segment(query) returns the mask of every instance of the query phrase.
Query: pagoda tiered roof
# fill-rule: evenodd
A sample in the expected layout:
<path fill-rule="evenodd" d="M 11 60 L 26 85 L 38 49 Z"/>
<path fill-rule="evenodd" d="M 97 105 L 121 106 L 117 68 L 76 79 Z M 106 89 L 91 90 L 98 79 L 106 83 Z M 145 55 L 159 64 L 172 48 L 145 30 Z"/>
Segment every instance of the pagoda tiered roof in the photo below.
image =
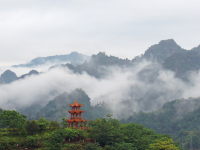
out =
<path fill-rule="evenodd" d="M 70 113 L 84 113 L 84 110 L 73 110 L 71 111 L 67 111 Z"/>
<path fill-rule="evenodd" d="M 83 105 L 84 104 L 79 104 L 77 101 L 77 100 L 73 103 L 75 104 L 69 104 L 70 107 L 82 107 Z"/>

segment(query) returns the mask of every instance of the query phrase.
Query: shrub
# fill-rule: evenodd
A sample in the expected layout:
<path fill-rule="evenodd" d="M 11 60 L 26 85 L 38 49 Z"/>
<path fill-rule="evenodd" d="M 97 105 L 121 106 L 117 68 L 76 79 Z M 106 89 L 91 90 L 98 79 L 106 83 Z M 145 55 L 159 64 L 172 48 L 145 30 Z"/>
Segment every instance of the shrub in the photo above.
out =
<path fill-rule="evenodd" d="M 100 148 L 99 143 L 90 143 L 88 144 L 87 144 L 84 150 L 100 150 L 101 146 Z"/>
<path fill-rule="evenodd" d="M 11 149 L 11 145 L 9 144 L 10 140 L 10 138 L 8 137 L 3 137 L 3 139 L 1 139 L 0 144 L 0 148 L 1 150 L 5 149 L 10 150 Z"/>
<path fill-rule="evenodd" d="M 34 148 L 38 147 L 38 138 L 35 136 L 27 136 L 26 139 L 26 146 L 30 148 Z"/>
<path fill-rule="evenodd" d="M 79 150 L 83 147 L 82 146 L 81 144 L 70 144 L 69 146 L 68 144 L 67 150 Z"/>

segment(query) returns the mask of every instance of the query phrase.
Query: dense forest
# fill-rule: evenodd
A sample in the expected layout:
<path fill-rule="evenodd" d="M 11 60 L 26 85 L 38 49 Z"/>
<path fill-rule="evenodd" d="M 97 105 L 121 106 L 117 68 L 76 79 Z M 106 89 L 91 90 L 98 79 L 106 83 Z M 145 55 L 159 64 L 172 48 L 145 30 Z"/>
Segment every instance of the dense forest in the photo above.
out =
<path fill-rule="evenodd" d="M 200 134 L 199 130 L 200 118 L 200 98 L 190 98 L 188 99 L 180 99 L 165 103 L 162 108 L 158 110 L 153 112 L 147 113 L 141 111 L 133 114 L 126 119 L 122 119 L 121 122 L 126 123 L 133 122 L 141 124 L 147 127 L 152 129 L 158 133 L 167 134 L 171 135 L 175 141 L 180 141 L 182 145 L 181 145 L 184 149 L 188 149 L 192 147 L 196 149 L 200 149 Z"/>
<path fill-rule="evenodd" d="M 126 124 L 120 123 L 117 119 L 113 119 L 112 115 L 108 114 L 106 118 L 100 118 L 86 122 L 82 125 L 89 128 L 87 130 L 83 130 L 72 128 L 74 127 L 69 128 L 64 116 L 61 123 L 54 121 L 49 121 L 42 117 L 37 120 L 27 120 L 27 116 L 23 115 L 16 111 L 4 110 L 1 109 L 0 116 L 1 121 L 0 136 L 0 150 L 17 149 L 22 149 L 26 148 L 31 149 L 38 149 L 61 150 L 63 149 L 72 150 L 82 149 L 87 150 L 128 150 L 143 149 L 156 150 L 154 149 L 179 150 L 180 148 L 180 144 L 173 141 L 169 135 L 156 134 L 153 130 L 147 128 L 142 125 L 131 123 Z"/>

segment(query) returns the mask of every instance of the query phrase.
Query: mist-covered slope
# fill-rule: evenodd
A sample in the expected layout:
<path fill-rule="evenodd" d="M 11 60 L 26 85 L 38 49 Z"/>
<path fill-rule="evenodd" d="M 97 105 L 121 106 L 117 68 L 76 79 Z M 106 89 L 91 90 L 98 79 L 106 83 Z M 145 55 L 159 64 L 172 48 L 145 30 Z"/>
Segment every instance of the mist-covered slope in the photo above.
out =
<path fill-rule="evenodd" d="M 33 75 L 39 75 L 39 72 L 35 70 L 32 70 L 26 74 L 24 74 L 18 77 L 17 76 L 15 73 L 10 70 L 6 70 L 5 72 L 1 74 L 0 80 L 0 84 L 7 84 L 11 83 L 20 79 L 25 79 L 23 78 L 29 77 Z"/>
<path fill-rule="evenodd" d="M 175 72 L 163 67 L 162 61 L 158 62 L 156 58 L 162 58 L 164 61 L 171 57 L 180 53 L 188 53 L 194 50 L 188 51 L 184 50 L 173 41 L 175 40 L 164 40 L 150 48 L 145 52 L 146 54 L 139 57 L 135 60 L 121 59 L 114 56 L 109 56 L 101 52 L 96 55 L 92 55 L 91 60 L 79 65 L 65 64 L 58 66 L 51 67 L 48 71 L 39 74 L 36 70 L 23 75 L 13 82 L 8 84 L 1 84 L 0 88 L 1 92 L 0 98 L 2 107 L 8 109 L 25 109 L 30 106 L 32 111 L 37 107 L 37 111 L 28 112 L 32 115 L 45 105 L 57 95 L 65 92 L 69 93 L 71 89 L 82 88 L 90 98 L 93 106 L 100 102 L 112 102 L 109 109 L 114 112 L 114 116 L 119 118 L 126 117 L 133 113 L 141 110 L 147 112 L 156 110 L 162 107 L 164 103 L 175 99 L 191 97 L 199 97 L 199 86 L 200 76 L 197 69 L 192 73 L 187 75 L 189 82 L 185 82 L 182 78 L 178 78 Z M 155 59 L 150 59 L 149 55 L 153 55 Z M 125 113 L 121 114 L 120 111 L 124 111 L 125 108 Z M 195 48 L 195 53 L 199 48 Z M 118 107 L 119 112 L 115 111 Z M 41 103 L 37 102 L 42 101 Z"/>
<path fill-rule="evenodd" d="M 193 71 L 198 72 L 200 68 L 200 46 L 197 47 L 192 49 L 188 51 L 184 51 L 175 53 L 170 56 L 164 60 L 163 67 L 167 69 L 171 70 L 176 73 L 176 76 L 183 79 L 187 79 L 189 73 Z"/>
<path fill-rule="evenodd" d="M 79 101 L 77 102 L 84 105 L 81 108 L 81 110 L 85 110 L 85 111 L 82 115 L 83 118 L 89 120 L 97 118 L 104 117 L 110 112 L 106 105 L 98 106 L 92 106 L 90 103 L 90 99 L 86 93 L 81 89 L 76 89 L 69 92 L 65 92 L 61 94 L 60 94 L 53 99 L 48 102 L 45 106 L 39 109 L 37 107 L 33 107 L 34 105 L 31 106 L 25 109 L 26 110 L 21 110 L 22 113 L 27 115 L 28 116 L 31 114 L 32 114 L 31 119 L 36 118 L 34 119 L 38 119 L 40 117 L 44 117 L 49 120 L 56 120 L 60 122 L 60 120 L 61 122 L 63 117 L 70 118 L 70 113 L 67 111 L 72 109 L 69 105 L 69 104 L 73 104 L 75 101 L 75 100 Z M 39 104 L 36 104 L 35 105 L 36 106 Z M 35 112 L 36 113 L 31 113 L 33 112 Z"/>
<path fill-rule="evenodd" d="M 131 61 L 127 59 L 121 59 L 117 57 L 113 56 L 107 56 L 104 52 L 100 52 L 96 55 L 92 55 L 91 60 L 82 64 L 75 66 L 74 66 L 70 64 L 63 65 L 61 66 L 66 67 L 73 71 L 75 73 L 80 73 L 86 72 L 88 74 L 97 78 L 103 78 L 110 74 L 109 73 L 109 70 L 107 70 L 107 67 L 113 67 L 117 66 L 118 67 L 126 67 L 131 66 L 133 65 Z"/>
<path fill-rule="evenodd" d="M 59 64 L 68 62 L 69 63 L 73 65 L 81 64 L 86 61 L 89 61 L 90 60 L 90 56 L 84 55 L 77 52 L 71 52 L 70 54 L 64 55 L 60 55 L 44 57 L 38 57 L 25 64 L 15 65 L 12 67 L 32 67 L 41 65 L 50 64 Z"/>
<path fill-rule="evenodd" d="M 145 125 L 146 127 L 151 128 L 154 130 L 159 133 L 169 134 L 173 135 L 176 134 L 183 129 L 189 131 L 196 131 L 199 129 L 200 117 L 199 119 L 200 113 L 200 98 L 190 98 L 186 99 L 180 99 L 165 103 L 162 108 L 156 111 L 151 112 L 147 113 L 141 111 L 137 113 L 134 113 L 130 116 L 129 116 L 127 120 L 121 120 L 124 122 L 134 122 Z"/>
<path fill-rule="evenodd" d="M 148 60 L 153 60 L 158 62 L 163 63 L 164 60 L 168 57 L 175 53 L 180 52 L 184 52 L 185 50 L 183 49 L 178 45 L 177 44 L 173 39 L 170 39 L 166 40 L 161 40 L 159 43 L 152 46 L 146 50 L 143 56 L 143 58 L 147 59 Z"/>

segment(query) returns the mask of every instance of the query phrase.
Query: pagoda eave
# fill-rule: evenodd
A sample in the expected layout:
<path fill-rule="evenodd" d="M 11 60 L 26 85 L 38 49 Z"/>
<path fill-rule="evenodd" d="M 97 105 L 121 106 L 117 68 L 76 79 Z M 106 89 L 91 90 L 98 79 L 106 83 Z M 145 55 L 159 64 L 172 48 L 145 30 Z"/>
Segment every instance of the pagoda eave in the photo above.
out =
<path fill-rule="evenodd" d="M 85 122 L 87 120 L 85 119 L 66 119 L 67 122 Z"/>
<path fill-rule="evenodd" d="M 74 110 L 76 111 L 73 110 L 71 111 L 67 111 L 70 113 L 76 113 L 76 114 L 80 113 L 84 113 L 84 110 L 80 111 Z"/>
<path fill-rule="evenodd" d="M 82 107 L 84 105 L 82 104 L 69 104 L 70 107 Z"/>

